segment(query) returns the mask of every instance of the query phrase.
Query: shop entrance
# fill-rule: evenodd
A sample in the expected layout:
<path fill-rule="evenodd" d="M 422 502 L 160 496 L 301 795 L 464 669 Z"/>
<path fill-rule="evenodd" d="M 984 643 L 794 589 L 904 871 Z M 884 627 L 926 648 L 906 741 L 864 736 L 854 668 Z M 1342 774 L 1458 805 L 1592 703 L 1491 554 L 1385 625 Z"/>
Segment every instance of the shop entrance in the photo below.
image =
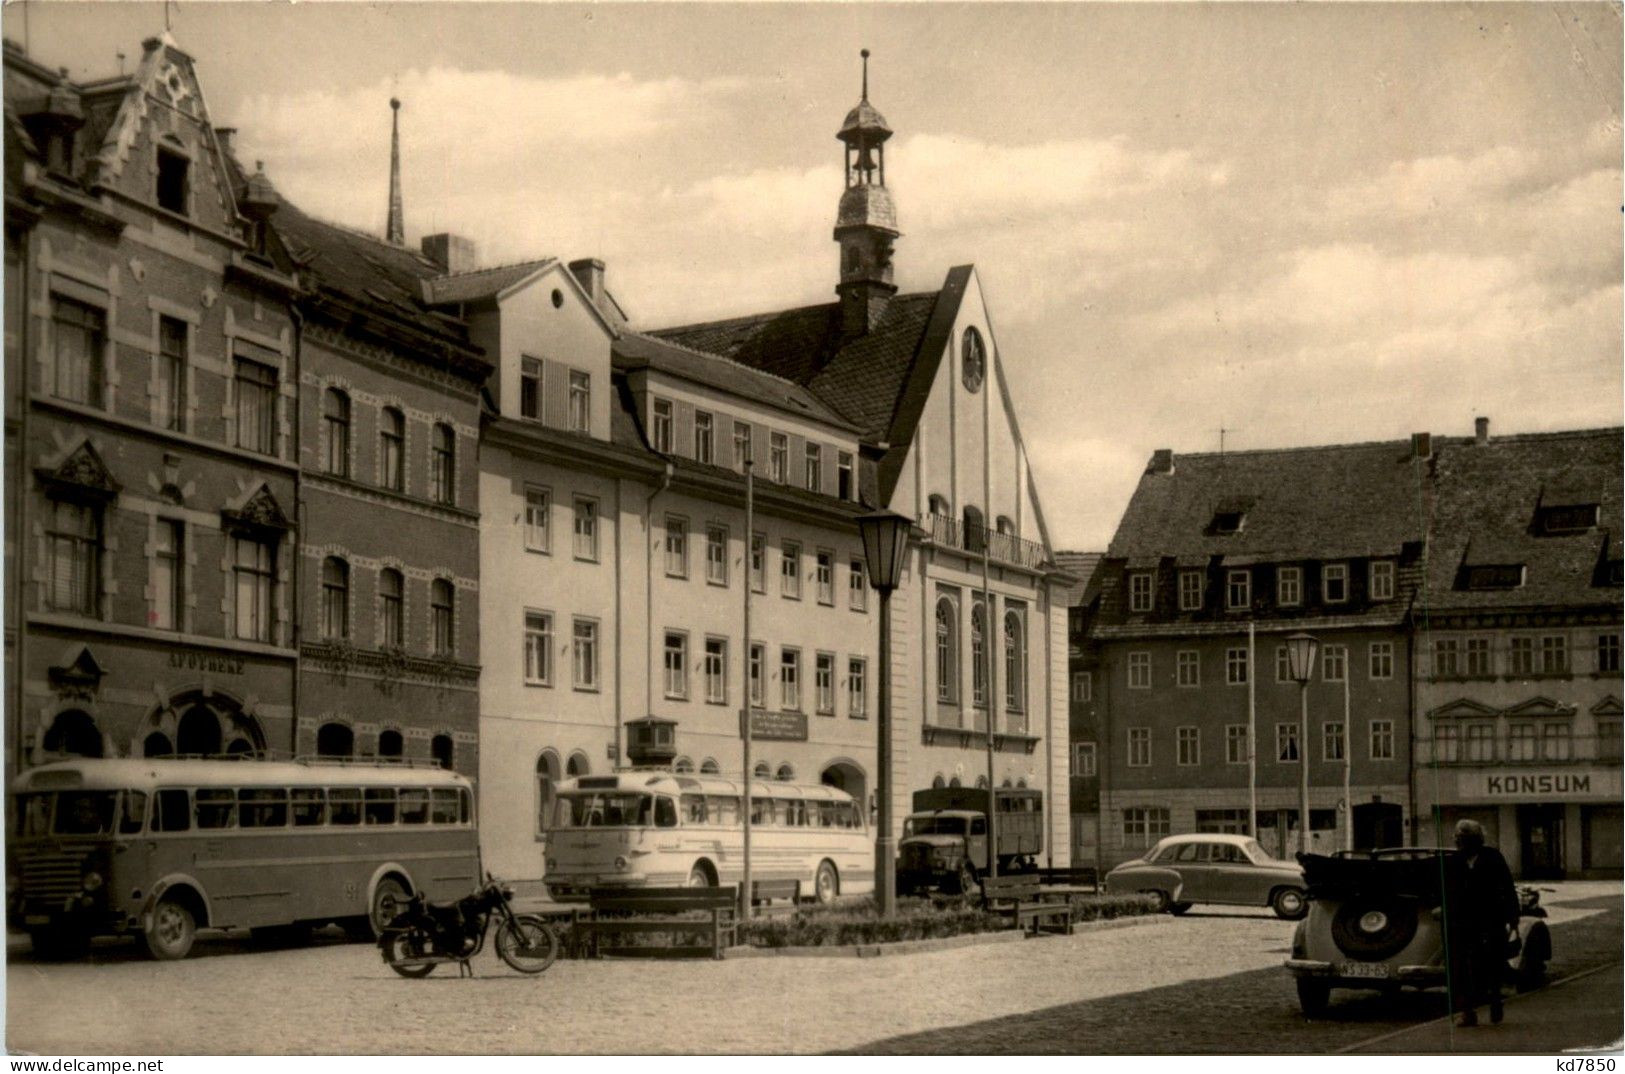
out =
<path fill-rule="evenodd" d="M 1564 838 L 1564 810 L 1562 805 L 1537 804 L 1517 806 L 1517 822 L 1519 833 L 1523 876 L 1529 879 L 1546 879 L 1561 878 L 1564 874 L 1563 848 Z"/>

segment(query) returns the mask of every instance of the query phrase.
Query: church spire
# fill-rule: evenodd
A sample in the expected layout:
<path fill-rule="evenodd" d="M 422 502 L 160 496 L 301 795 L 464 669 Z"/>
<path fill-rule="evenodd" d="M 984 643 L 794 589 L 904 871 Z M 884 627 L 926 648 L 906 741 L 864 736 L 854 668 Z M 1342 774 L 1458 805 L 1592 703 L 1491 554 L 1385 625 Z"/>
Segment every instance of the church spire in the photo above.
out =
<path fill-rule="evenodd" d="M 403 202 L 401 188 L 398 116 L 401 105 L 400 99 L 392 97 L 390 101 L 392 112 L 392 128 L 390 180 L 388 218 L 386 232 L 387 241 L 395 245 L 404 245 Z"/>
<path fill-rule="evenodd" d="M 897 228 L 895 205 L 885 184 L 884 143 L 893 134 L 882 115 L 868 102 L 868 49 L 861 52 L 863 62 L 862 91 L 859 103 L 848 114 L 837 136 L 845 145 L 845 189 L 840 200 L 834 236 L 841 248 L 840 281 L 837 287 L 845 333 L 861 336 L 877 325 L 897 287 L 893 284 L 892 246 L 900 234 Z"/>

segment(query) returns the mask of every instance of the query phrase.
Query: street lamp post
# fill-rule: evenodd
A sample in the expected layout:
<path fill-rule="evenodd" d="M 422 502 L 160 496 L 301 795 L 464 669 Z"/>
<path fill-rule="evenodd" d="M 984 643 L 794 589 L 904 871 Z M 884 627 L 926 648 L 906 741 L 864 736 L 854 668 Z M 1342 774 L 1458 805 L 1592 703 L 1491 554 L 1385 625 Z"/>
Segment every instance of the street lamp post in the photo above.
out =
<path fill-rule="evenodd" d="M 877 707 L 877 754 L 875 782 L 878 810 L 875 856 L 876 893 L 880 917 L 889 918 L 895 913 L 895 841 L 892 828 L 891 659 L 890 596 L 899 584 L 907 555 L 912 520 L 896 512 L 881 510 L 858 517 L 869 582 L 878 594 L 880 603 L 879 688 Z"/>
<path fill-rule="evenodd" d="M 1307 853 L 1309 848 L 1309 736 L 1307 686 L 1311 678 L 1319 642 L 1315 637 L 1306 633 L 1295 633 L 1285 638 L 1290 677 L 1300 685 L 1300 725 L 1298 746 L 1300 769 L 1300 851 Z"/>

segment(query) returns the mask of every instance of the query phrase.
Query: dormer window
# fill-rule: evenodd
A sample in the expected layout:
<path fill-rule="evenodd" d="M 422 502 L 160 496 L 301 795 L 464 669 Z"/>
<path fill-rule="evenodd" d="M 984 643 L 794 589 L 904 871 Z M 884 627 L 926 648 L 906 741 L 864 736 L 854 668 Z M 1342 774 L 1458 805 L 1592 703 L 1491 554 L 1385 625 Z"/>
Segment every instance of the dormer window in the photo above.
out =
<path fill-rule="evenodd" d="M 1137 572 L 1129 575 L 1129 611 L 1134 612 L 1151 612 L 1153 603 L 1153 578 L 1150 572 Z"/>
<path fill-rule="evenodd" d="M 1498 565 L 1474 565 L 1464 568 L 1463 587 L 1472 590 L 1489 590 L 1518 588 L 1524 584 L 1525 566 L 1521 564 L 1500 564 Z"/>
<path fill-rule="evenodd" d="M 1594 504 L 1567 504 L 1541 507 L 1538 513 L 1538 528 L 1541 533 L 1551 535 L 1583 532 L 1597 525 L 1598 506 Z"/>
<path fill-rule="evenodd" d="M 1243 513 L 1238 511 L 1220 511 L 1215 513 L 1212 525 L 1213 531 L 1218 534 L 1232 534 L 1238 532 L 1242 529 L 1244 517 Z"/>
<path fill-rule="evenodd" d="M 672 453 L 673 435 L 673 409 L 670 400 L 656 399 L 652 401 L 651 445 L 655 451 L 666 454 Z"/>
<path fill-rule="evenodd" d="M 520 416 L 527 419 L 539 419 L 541 415 L 541 408 L 543 365 L 540 359 L 522 355 L 519 398 L 519 406 Z"/>
<path fill-rule="evenodd" d="M 1349 599 L 1348 586 L 1348 569 L 1346 564 L 1327 564 L 1323 569 L 1322 587 L 1324 601 L 1329 604 L 1344 603 Z"/>
<path fill-rule="evenodd" d="M 188 183 L 190 160 L 180 153 L 160 147 L 157 152 L 156 200 L 160 208 L 181 215 L 188 215 Z"/>

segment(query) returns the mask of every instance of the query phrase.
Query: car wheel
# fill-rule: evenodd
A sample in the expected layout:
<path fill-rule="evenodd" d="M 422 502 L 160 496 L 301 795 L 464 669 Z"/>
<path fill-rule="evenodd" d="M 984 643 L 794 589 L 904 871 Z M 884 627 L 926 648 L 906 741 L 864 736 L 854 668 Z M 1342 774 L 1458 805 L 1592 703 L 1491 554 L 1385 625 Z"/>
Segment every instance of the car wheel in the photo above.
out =
<path fill-rule="evenodd" d="M 1307 914 L 1307 902 L 1303 890 L 1291 887 L 1278 889 L 1272 896 L 1270 902 L 1271 908 L 1278 917 L 1287 920 L 1299 920 Z"/>
<path fill-rule="evenodd" d="M 1192 908 L 1193 903 L 1184 901 L 1170 903 L 1168 907 L 1169 912 L 1175 915 L 1183 915 Z"/>
<path fill-rule="evenodd" d="M 1148 896 L 1152 899 L 1152 913 L 1157 914 L 1169 911 L 1172 901 L 1167 892 L 1158 889 L 1142 890 L 1141 894 Z"/>
<path fill-rule="evenodd" d="M 1353 958 L 1365 961 L 1381 961 L 1395 956 L 1407 946 L 1416 934 L 1418 910 L 1413 903 L 1377 896 L 1357 896 L 1342 904 L 1333 915 L 1331 926 L 1332 937 L 1339 950 Z"/>
<path fill-rule="evenodd" d="M 1305 1017 L 1314 1018 L 1321 1017 L 1325 1012 L 1329 1003 L 1330 985 L 1323 981 L 1301 977 L 1296 980 L 1296 988 L 1301 1010 Z"/>

